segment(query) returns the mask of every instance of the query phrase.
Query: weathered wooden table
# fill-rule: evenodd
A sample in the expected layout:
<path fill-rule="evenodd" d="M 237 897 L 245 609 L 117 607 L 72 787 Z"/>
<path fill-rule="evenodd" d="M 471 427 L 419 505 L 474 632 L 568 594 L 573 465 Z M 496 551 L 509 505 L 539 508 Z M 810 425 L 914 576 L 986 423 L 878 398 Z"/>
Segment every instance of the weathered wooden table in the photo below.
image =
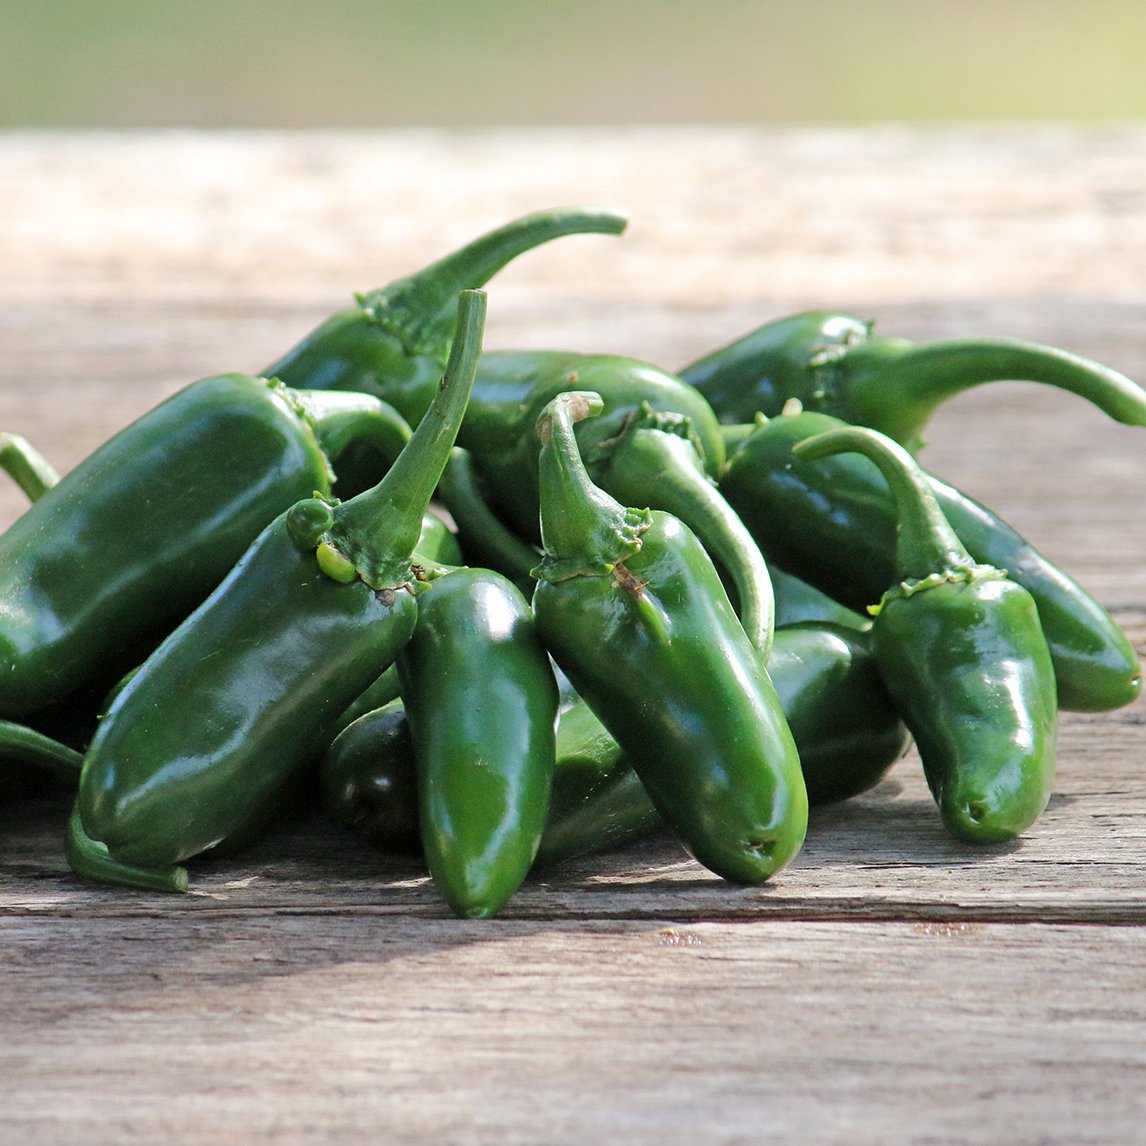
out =
<path fill-rule="evenodd" d="M 388 863 L 315 813 L 282 825 L 249 854 L 193 865 L 193 893 L 178 899 L 86 885 L 69 874 L 60 849 L 64 807 L 39 801 L 0 808 L 0 1138 L 7 1142 L 757 1143 L 761 1142 L 1122 1143 L 1146 1141 L 1146 721 L 1141 703 L 1107 715 L 1063 714 L 1057 791 L 1044 817 L 1017 846 L 972 849 L 946 838 L 911 754 L 868 796 L 814 813 L 805 851 L 767 887 L 747 891 L 721 884 L 663 838 L 575 864 L 528 883 L 497 922 L 454 921 L 418 869 Z M 610 204 L 632 213 L 626 238 L 569 238 L 523 258 L 492 283 L 487 344 L 616 350 L 674 367 L 767 319 L 796 309 L 830 307 L 878 320 L 881 331 L 922 339 L 965 333 L 1011 334 L 1067 346 L 1146 380 L 1146 128 L 1105 130 L 659 130 L 514 133 L 22 135 L 0 137 L 0 427 L 25 433 L 65 470 L 116 429 L 189 380 L 222 370 L 258 370 L 355 291 L 384 283 L 519 213 L 564 203 Z M 992 505 L 1095 592 L 1142 646 L 1146 639 L 1145 440 L 1069 396 L 1009 382 L 961 396 L 934 420 L 928 466 Z M 9 522 L 21 499 L 5 486 L 0 513 Z"/>

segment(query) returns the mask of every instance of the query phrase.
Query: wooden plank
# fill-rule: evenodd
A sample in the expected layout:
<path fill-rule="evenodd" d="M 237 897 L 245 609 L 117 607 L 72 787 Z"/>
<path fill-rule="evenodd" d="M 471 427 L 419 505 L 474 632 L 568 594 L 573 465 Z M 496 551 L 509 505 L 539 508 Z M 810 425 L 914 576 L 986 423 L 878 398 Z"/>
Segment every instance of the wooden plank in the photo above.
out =
<path fill-rule="evenodd" d="M 774 922 L 740 924 L 534 922 L 466 923 L 370 917 L 192 916 L 159 927 L 148 918 L 5 920 L 1 927 L 9 972 L 0 983 L 6 1037 L 0 1043 L 2 1118 L 7 1138 L 64 1143 L 204 1142 L 573 1143 L 609 1140 L 644 1144 L 811 1142 L 1121 1144 L 1138 1141 L 1145 1111 L 1146 929 L 965 924 L 833 925 Z"/>
<path fill-rule="evenodd" d="M 762 888 L 734 888 L 706 872 L 666 836 L 536 873 L 503 912 L 509 919 L 626 919 L 753 920 L 758 919 L 1011 921 L 1146 924 L 1146 776 L 1141 769 L 1143 726 L 1129 713 L 1100 718 L 1065 717 L 1056 795 L 1041 820 L 1017 843 L 986 848 L 960 844 L 943 829 L 913 751 L 871 794 L 814 812 L 805 848 L 795 862 Z M 65 913 L 85 918 L 228 913 L 376 914 L 444 918 L 449 914 L 419 864 L 383 856 L 314 810 L 301 809 L 250 850 L 215 860 L 204 857 L 192 864 L 192 894 L 185 897 L 94 887 L 72 876 L 61 853 L 65 803 L 40 802 L 0 809 L 4 854 L 0 867 L 0 916 Z"/>
<path fill-rule="evenodd" d="M 0 807 L 0 930 L 8 971 L 0 985 L 0 1123 L 6 1139 L 59 1142 L 245 1141 L 530 1142 L 878 1142 L 1121 1143 L 1139 1140 L 1145 1111 L 1146 723 L 1141 702 L 1114 714 L 1062 716 L 1057 791 L 1043 820 L 1016 846 L 972 850 L 946 838 L 912 755 L 868 796 L 815 813 L 804 853 L 768 887 L 746 890 L 722 885 L 662 837 L 532 878 L 497 923 L 452 921 L 419 867 L 386 860 L 312 810 L 301 810 L 247 853 L 195 863 L 192 895 L 170 898 L 85 885 L 68 873 L 59 844 L 66 803 L 39 800 Z M 508 268 L 492 286 L 488 345 L 563 346 L 637 354 L 672 367 L 779 313 L 824 306 L 876 318 L 882 331 L 922 339 L 975 332 L 1012 334 L 1065 346 L 1146 378 L 1141 269 L 1146 264 L 1145 127 L 1103 130 L 688 130 L 247 134 L 9 135 L 0 140 L 0 426 L 29 434 L 62 469 L 187 380 L 220 370 L 258 370 L 357 290 L 389 280 L 516 214 L 557 203 L 613 202 L 633 214 L 627 237 L 567 239 Z M 1073 398 L 1011 383 L 962 396 L 936 416 L 926 457 L 931 468 L 990 503 L 1092 588 L 1146 651 L 1146 533 L 1140 528 L 1141 433 L 1114 425 Z M 20 498 L 2 486 L 0 525 L 20 512 Z"/>

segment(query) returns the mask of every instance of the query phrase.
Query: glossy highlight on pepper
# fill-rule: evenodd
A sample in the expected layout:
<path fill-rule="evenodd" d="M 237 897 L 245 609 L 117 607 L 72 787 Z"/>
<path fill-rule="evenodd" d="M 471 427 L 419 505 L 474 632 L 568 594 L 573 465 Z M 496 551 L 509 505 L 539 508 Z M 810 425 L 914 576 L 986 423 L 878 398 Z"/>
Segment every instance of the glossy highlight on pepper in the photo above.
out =
<path fill-rule="evenodd" d="M 906 450 L 878 432 L 848 426 L 813 437 L 792 447 L 799 457 L 812 461 L 844 451 L 857 451 L 875 463 L 891 489 L 898 517 L 895 579 L 873 610 L 872 646 L 884 680 L 916 742 L 927 779 L 946 826 L 955 836 L 978 844 L 1008 841 L 1032 825 L 1044 809 L 1052 791 L 1055 757 L 1056 710 L 1054 669 L 1032 597 L 1001 570 L 976 563 L 947 523 L 925 477 Z"/>
<path fill-rule="evenodd" d="M 794 742 L 774 688 L 734 613 L 711 560 L 694 535 L 668 513 L 624 507 L 588 479 L 573 431 L 573 423 L 602 409 L 597 394 L 575 392 L 556 397 L 540 420 L 541 531 L 544 551 L 533 601 L 538 629 L 555 660 L 629 757 L 655 805 L 686 849 L 713 872 L 736 883 L 757 884 L 772 876 L 798 853 L 807 827 L 807 797 Z"/>
<path fill-rule="evenodd" d="M 738 438 L 719 488 L 755 538 L 771 567 L 794 574 L 858 613 L 877 601 L 894 577 L 896 514 L 887 484 L 868 458 L 845 455 L 824 458 L 811 465 L 792 448 L 802 440 L 846 424 L 828 415 L 797 408 L 776 417 L 759 420 Z M 994 512 L 930 474 L 927 483 L 950 525 L 976 561 L 1004 569 L 1034 597 L 1055 666 L 1059 708 L 1074 711 L 1108 711 L 1130 704 L 1141 694 L 1142 672 L 1136 648 L 1108 611 L 1075 580 L 1022 537 Z"/>
<path fill-rule="evenodd" d="M 925 426 L 941 403 L 969 388 L 992 381 L 1031 381 L 1063 389 L 1089 401 L 1115 420 L 1129 425 L 1146 426 L 1146 391 L 1119 371 L 1062 349 L 1013 338 L 991 337 L 953 339 L 924 344 L 873 334 L 873 323 L 826 311 L 810 311 L 772 321 L 681 369 L 680 375 L 707 396 L 724 422 L 747 423 L 758 414 L 778 415 L 787 401 L 798 400 L 805 408 L 833 415 L 848 423 L 875 428 L 916 452 L 923 446 Z"/>
<path fill-rule="evenodd" d="M 415 765 L 423 851 L 437 888 L 457 915 L 472 918 L 491 918 L 509 900 L 531 868 L 544 828 L 555 763 L 558 690 L 549 658 L 536 632 L 530 608 L 519 590 L 506 578 L 490 570 L 463 568 L 447 572 L 420 595 L 418 620 L 412 637 L 398 656 L 400 686 L 410 728 Z"/>
<path fill-rule="evenodd" d="M 307 762 L 321 751 L 337 718 L 389 665 L 412 634 L 417 616 L 417 574 L 412 557 L 422 531 L 422 519 L 461 423 L 479 351 L 485 311 L 485 294 L 463 291 L 458 311 L 459 328 L 436 400 L 380 484 L 350 500 L 331 505 L 318 498 L 304 499 L 267 526 L 208 600 L 168 637 L 115 698 L 87 753 L 69 833 L 69 854 L 78 871 L 98 879 L 181 890 L 187 880 L 181 862 L 243 833 L 287 789 Z M 353 579 L 343 577 L 346 562 L 354 567 Z"/>
<path fill-rule="evenodd" d="M 0 715 L 23 716 L 69 700 L 83 687 L 109 688 L 211 592 L 263 527 L 299 498 L 331 489 L 331 460 L 355 443 L 378 445 L 386 422 L 377 399 L 360 394 L 301 396 L 278 383 L 245 375 L 222 375 L 190 384 L 119 432 L 42 493 L 0 538 Z"/>

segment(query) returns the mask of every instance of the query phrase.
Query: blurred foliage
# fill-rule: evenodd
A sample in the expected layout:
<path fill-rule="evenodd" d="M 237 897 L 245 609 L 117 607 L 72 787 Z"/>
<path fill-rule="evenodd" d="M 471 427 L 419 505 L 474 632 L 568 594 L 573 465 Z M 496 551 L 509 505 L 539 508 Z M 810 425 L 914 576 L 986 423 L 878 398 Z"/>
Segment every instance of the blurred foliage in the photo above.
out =
<path fill-rule="evenodd" d="M 1146 116 L 1146 73 L 1141 58 L 1146 38 L 1146 5 L 1139 0 L 613 0 L 277 0 L 273 3 L 227 0 L 0 0 L 0 126 L 203 126 L 270 127 L 525 124 L 854 122 L 858 121 L 1123 120 Z"/>

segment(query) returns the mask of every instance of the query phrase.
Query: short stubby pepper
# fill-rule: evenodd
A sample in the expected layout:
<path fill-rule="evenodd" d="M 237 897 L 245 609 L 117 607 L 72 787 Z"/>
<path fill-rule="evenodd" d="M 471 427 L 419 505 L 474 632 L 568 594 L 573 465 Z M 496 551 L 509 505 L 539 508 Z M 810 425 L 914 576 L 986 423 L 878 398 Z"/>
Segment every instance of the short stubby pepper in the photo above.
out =
<path fill-rule="evenodd" d="M 891 490 L 898 518 L 894 580 L 873 608 L 872 647 L 887 687 L 915 740 L 929 785 L 946 826 L 957 837 L 980 844 L 1011 840 L 1033 824 L 1048 803 L 1053 785 L 1057 712 L 1054 669 L 1033 598 L 1001 570 L 975 562 L 946 521 L 927 480 L 907 450 L 875 431 L 847 426 L 796 444 L 795 454 L 809 462 L 845 451 L 857 451 L 875 463 Z"/>
<path fill-rule="evenodd" d="M 514 583 L 493 571 L 460 567 L 436 579 L 420 596 L 415 632 L 398 657 L 399 681 L 411 732 L 416 771 L 423 851 L 435 884 L 456 915 L 484 919 L 497 913 L 516 891 L 532 865 L 544 828 L 554 768 L 558 689 L 548 655 L 536 633 L 530 607 Z"/>
<path fill-rule="evenodd" d="M 0 714 L 21 717 L 66 701 L 86 685 L 103 691 L 137 662 L 214 589 L 259 531 L 298 499 L 331 490 L 331 460 L 351 444 L 367 441 L 389 449 L 389 424 L 381 402 L 362 394 L 299 395 L 278 383 L 245 375 L 223 375 L 192 383 L 119 432 L 48 489 L 0 537 Z"/>
<path fill-rule="evenodd" d="M 348 828 L 386 853 L 403 856 L 422 856 L 417 779 L 410 730 L 403 701 L 397 696 L 385 703 L 362 712 L 343 727 L 325 750 L 319 770 L 319 791 L 323 806 Z"/>
<path fill-rule="evenodd" d="M 896 514 L 887 484 L 867 458 L 843 455 L 811 463 L 793 454 L 793 446 L 808 437 L 845 425 L 833 416 L 797 410 L 759 421 L 733 450 L 719 488 L 755 537 L 771 567 L 796 575 L 851 609 L 862 610 L 875 601 L 894 578 Z M 1031 545 L 995 513 L 930 474 L 929 485 L 951 527 L 977 562 L 1003 568 L 1034 597 L 1055 666 L 1060 709 L 1105 712 L 1132 703 L 1141 693 L 1141 666 L 1135 647 L 1109 612 L 1069 575 Z"/>
<path fill-rule="evenodd" d="M 791 315 L 766 324 L 683 368 L 679 374 L 707 397 L 725 423 L 749 423 L 758 413 L 773 417 L 793 398 L 807 409 L 830 414 L 846 422 L 876 428 L 917 453 L 924 443 L 923 431 L 937 407 L 956 394 L 983 383 L 1006 380 L 1044 383 L 1081 396 L 1121 423 L 1146 427 L 1146 391 L 1117 370 L 1064 350 L 1019 339 L 992 337 L 955 339 L 919 344 L 905 339 L 873 335 L 871 323 L 822 310 Z"/>
<path fill-rule="evenodd" d="M 736 883 L 759 884 L 787 864 L 801 848 L 807 825 L 807 797 L 796 748 L 776 691 L 734 613 L 710 557 L 690 530 L 664 512 L 626 508 L 592 483 L 580 458 L 573 423 L 602 409 L 598 394 L 572 393 L 556 397 L 539 421 L 541 531 L 544 551 L 533 601 L 538 629 L 559 666 L 627 754 L 657 808 L 690 854 L 715 873 Z"/>
<path fill-rule="evenodd" d="M 615 235 L 625 231 L 627 216 L 611 210 L 575 207 L 546 210 L 526 215 L 483 235 L 432 264 L 386 286 L 357 296 L 355 304 L 329 317 L 302 340 L 262 372 L 298 389 L 359 391 L 371 394 L 395 406 L 414 425 L 431 405 L 455 328 L 458 291 L 479 288 L 518 256 L 559 237 L 591 233 Z"/>
<path fill-rule="evenodd" d="M 172 890 L 186 887 L 185 860 L 242 833 L 267 810 L 329 736 L 328 728 L 395 658 L 412 633 L 417 616 L 415 552 L 424 515 L 462 419 L 479 351 L 485 308 L 484 293 L 463 292 L 458 311 L 459 329 L 436 400 L 381 483 L 352 499 L 333 505 L 320 498 L 303 499 L 267 526 L 211 596 L 160 645 L 114 699 L 87 752 L 67 840 L 69 860 L 79 873 L 110 882 Z"/>

